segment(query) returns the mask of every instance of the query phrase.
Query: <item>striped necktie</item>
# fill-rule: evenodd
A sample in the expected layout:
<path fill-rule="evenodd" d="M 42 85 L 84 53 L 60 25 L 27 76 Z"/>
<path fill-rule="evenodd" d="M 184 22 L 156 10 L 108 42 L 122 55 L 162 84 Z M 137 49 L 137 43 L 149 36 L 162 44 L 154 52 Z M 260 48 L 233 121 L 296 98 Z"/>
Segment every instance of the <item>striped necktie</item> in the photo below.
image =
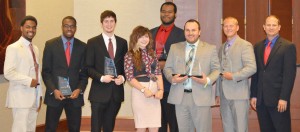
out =
<path fill-rule="evenodd" d="M 186 62 L 186 68 L 185 66 L 186 71 L 186 75 L 188 75 L 189 74 L 191 69 L 191 65 L 193 58 L 195 49 L 195 45 L 189 45 L 192 49 L 190 51 L 188 56 L 188 60 Z"/>

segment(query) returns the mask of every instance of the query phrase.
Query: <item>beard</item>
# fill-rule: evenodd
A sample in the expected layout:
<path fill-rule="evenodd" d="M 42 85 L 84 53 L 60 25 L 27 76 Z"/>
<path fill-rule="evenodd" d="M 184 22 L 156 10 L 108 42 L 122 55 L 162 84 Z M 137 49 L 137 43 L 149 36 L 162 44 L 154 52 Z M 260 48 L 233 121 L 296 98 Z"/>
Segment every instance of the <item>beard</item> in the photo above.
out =
<path fill-rule="evenodd" d="M 168 22 L 164 21 L 163 21 L 162 17 L 161 20 L 163 25 L 169 25 L 173 23 L 174 23 L 175 19 L 175 17 L 173 18 L 169 21 Z"/>

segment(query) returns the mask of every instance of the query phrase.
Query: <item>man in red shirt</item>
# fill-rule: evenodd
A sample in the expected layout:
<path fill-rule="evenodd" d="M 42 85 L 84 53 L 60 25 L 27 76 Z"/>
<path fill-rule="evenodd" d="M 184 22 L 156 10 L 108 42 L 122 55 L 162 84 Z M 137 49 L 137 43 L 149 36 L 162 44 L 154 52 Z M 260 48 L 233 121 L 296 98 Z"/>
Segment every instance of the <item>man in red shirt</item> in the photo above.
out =
<path fill-rule="evenodd" d="M 184 33 L 183 30 L 175 26 L 174 23 L 176 16 L 177 9 L 176 5 L 172 2 L 167 2 L 163 3 L 160 9 L 160 16 L 162 23 L 161 25 L 150 30 L 154 39 L 154 46 L 157 56 L 159 60 L 160 68 L 163 69 L 167 58 L 168 53 L 172 44 L 183 41 L 185 41 Z M 162 124 L 160 130 L 159 128 L 159 132 L 167 132 L 168 125 L 169 125 L 170 131 L 173 132 L 178 132 L 177 119 L 176 120 L 175 110 L 175 106 L 172 104 L 167 103 L 167 101 L 171 84 L 167 81 L 164 75 L 163 74 L 164 91 L 164 95 L 162 101 L 161 99 L 162 117 Z"/>

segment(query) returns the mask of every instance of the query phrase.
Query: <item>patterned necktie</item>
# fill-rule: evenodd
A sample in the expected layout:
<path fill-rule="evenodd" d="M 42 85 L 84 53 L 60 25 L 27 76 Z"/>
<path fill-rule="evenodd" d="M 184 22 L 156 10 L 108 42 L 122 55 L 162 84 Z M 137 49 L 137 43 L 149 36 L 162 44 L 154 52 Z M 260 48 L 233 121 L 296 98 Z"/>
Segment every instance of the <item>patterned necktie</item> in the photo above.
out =
<path fill-rule="evenodd" d="M 109 54 L 111 59 L 114 59 L 114 54 L 113 45 L 111 39 L 112 38 L 109 38 L 108 51 Z"/>
<path fill-rule="evenodd" d="M 65 51 L 66 61 L 67 59 L 67 64 L 69 67 L 70 63 L 70 43 L 71 45 L 70 41 L 68 41 L 66 42 L 67 46 L 67 47 Z"/>
<path fill-rule="evenodd" d="M 35 54 L 33 48 L 32 44 L 30 42 L 29 48 L 30 46 L 30 51 L 31 51 L 34 62 L 34 66 L 36 75 L 36 80 L 38 80 L 38 63 L 37 63 Z"/>
<path fill-rule="evenodd" d="M 185 66 L 186 71 L 186 75 L 188 75 L 189 74 L 191 69 L 191 65 L 193 58 L 195 49 L 195 45 L 190 45 L 191 49 L 192 48 L 189 53 L 188 58 L 188 60 L 186 62 L 186 68 Z"/>
<path fill-rule="evenodd" d="M 271 41 L 269 41 L 265 49 L 264 56 L 264 63 L 266 66 L 267 61 L 271 51 Z"/>
<path fill-rule="evenodd" d="M 228 50 L 230 46 L 229 43 L 226 42 L 224 46 L 224 51 L 223 51 L 226 56 Z"/>

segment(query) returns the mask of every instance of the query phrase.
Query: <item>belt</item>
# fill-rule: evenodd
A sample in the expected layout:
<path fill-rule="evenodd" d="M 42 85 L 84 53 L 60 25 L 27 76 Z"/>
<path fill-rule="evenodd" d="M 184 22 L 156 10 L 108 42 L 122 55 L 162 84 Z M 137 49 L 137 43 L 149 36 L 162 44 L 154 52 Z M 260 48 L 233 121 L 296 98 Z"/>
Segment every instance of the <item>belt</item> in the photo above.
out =
<path fill-rule="evenodd" d="M 187 93 L 191 93 L 192 91 L 192 89 L 184 89 L 184 92 Z"/>

